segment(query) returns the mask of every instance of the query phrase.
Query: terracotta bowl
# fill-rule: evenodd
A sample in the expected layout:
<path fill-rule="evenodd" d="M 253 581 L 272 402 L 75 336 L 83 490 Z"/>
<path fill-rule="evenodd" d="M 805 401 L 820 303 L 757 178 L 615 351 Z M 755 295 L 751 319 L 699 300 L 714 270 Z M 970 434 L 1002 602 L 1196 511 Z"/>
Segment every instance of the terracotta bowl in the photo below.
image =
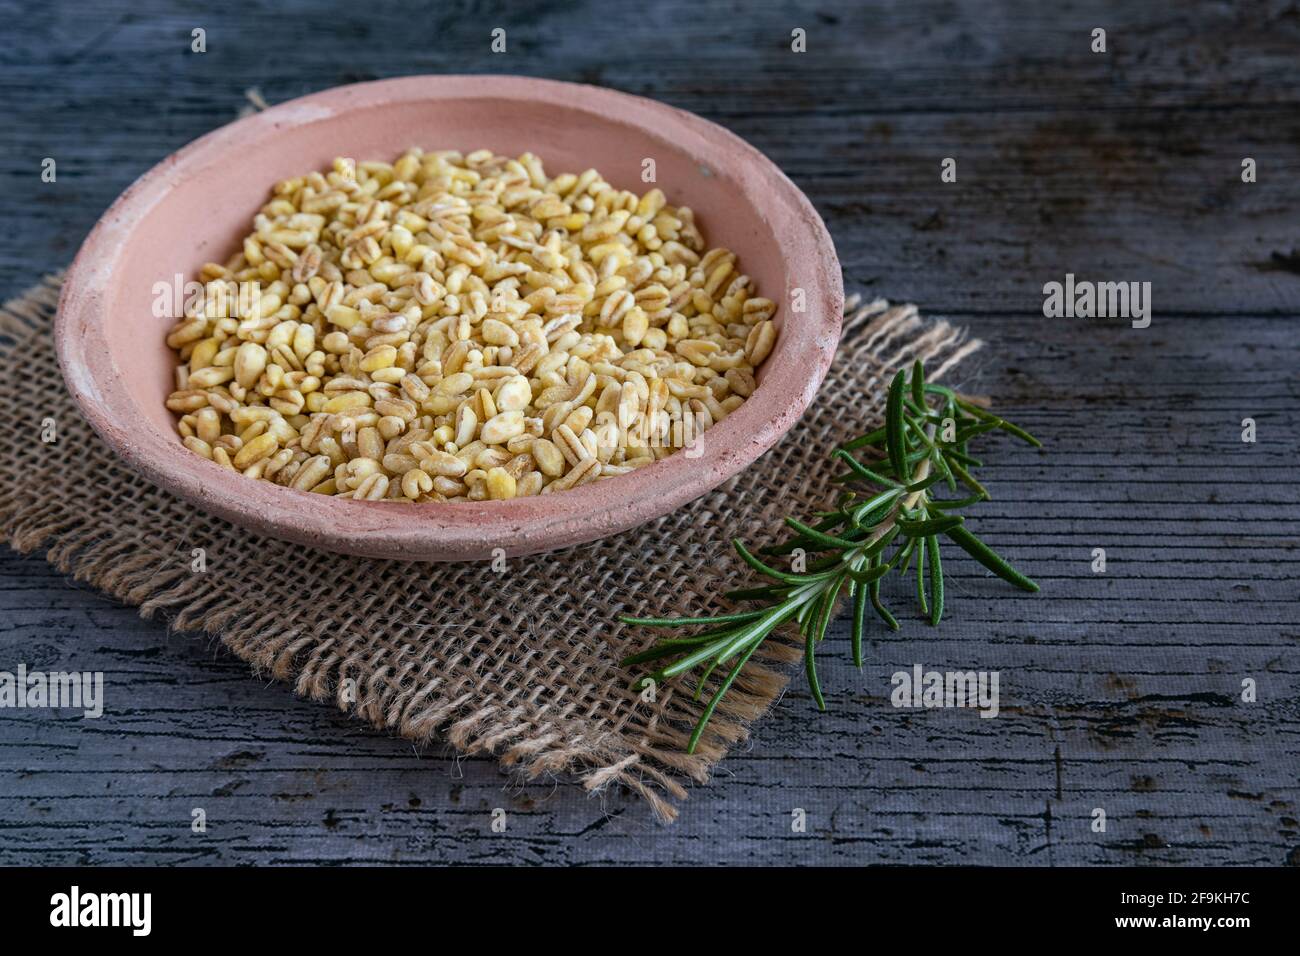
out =
<path fill-rule="evenodd" d="M 213 514 L 262 533 L 315 547 L 374 557 L 416 560 L 482 560 L 499 547 L 512 556 L 569 546 L 629 529 L 681 506 L 746 468 L 796 422 L 818 389 L 838 344 L 843 296 L 840 271 L 831 239 L 808 199 L 769 160 L 733 134 L 698 117 L 646 99 L 581 85 L 509 76 L 419 76 L 347 86 L 291 101 L 208 134 L 149 170 L 114 203 L 85 241 L 68 275 L 59 308 L 55 337 L 63 374 L 80 408 L 100 436 L 144 478 Z M 170 392 L 175 356 L 163 343 L 170 320 L 152 316 L 155 283 L 194 278 L 202 263 L 229 257 L 277 180 L 327 166 L 336 155 L 388 160 L 412 146 L 538 154 L 552 173 L 596 168 L 616 187 L 642 192 L 642 159 L 656 160 L 656 183 L 675 205 L 691 206 L 709 244 L 732 248 L 762 294 L 778 302 L 779 341 L 759 373 L 759 388 L 743 406 L 704 435 L 697 458 L 679 452 L 647 468 L 561 493 L 496 502 L 410 505 L 346 500 L 292 490 L 227 471 L 183 448 L 163 399 Z M 791 295 L 803 289 L 807 309 L 793 314 Z"/>

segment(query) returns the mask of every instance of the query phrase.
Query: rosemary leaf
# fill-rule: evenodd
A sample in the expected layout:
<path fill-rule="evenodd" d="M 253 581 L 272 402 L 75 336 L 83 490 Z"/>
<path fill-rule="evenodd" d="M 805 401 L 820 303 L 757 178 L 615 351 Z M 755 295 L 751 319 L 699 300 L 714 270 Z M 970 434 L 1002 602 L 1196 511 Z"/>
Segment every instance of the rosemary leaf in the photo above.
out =
<path fill-rule="evenodd" d="M 927 540 L 928 546 L 927 552 L 930 564 L 930 623 L 934 626 L 938 625 L 942 617 L 944 601 L 944 583 L 938 538 L 933 536 Z"/>
<path fill-rule="evenodd" d="M 739 658 L 710 700 L 696 726 L 688 743 L 687 753 L 693 754 L 704 730 L 722 698 L 730 688 L 744 666 L 757 648 L 755 644 Z"/>
<path fill-rule="evenodd" d="M 924 371 L 922 361 L 918 359 L 913 362 L 911 381 L 912 398 L 915 405 L 924 410 L 926 407 Z"/>
<path fill-rule="evenodd" d="M 862 650 L 867 598 L 867 589 L 860 585 L 854 587 L 851 637 L 853 662 L 860 670 L 863 665 L 863 657 Z"/>
<path fill-rule="evenodd" d="M 925 583 L 925 561 L 928 541 L 933 541 L 933 536 L 918 538 L 916 545 L 917 556 L 916 569 L 916 593 L 918 605 L 924 615 L 929 615 L 929 608 L 927 603 Z"/>
<path fill-rule="evenodd" d="M 948 515 L 948 516 L 918 521 L 899 519 L 897 525 L 902 534 L 910 538 L 924 538 L 939 533 L 944 533 L 963 524 L 964 518 L 958 515 Z"/>
<path fill-rule="evenodd" d="M 905 475 L 907 457 L 904 427 L 904 398 L 906 383 L 906 375 L 901 369 L 892 381 L 888 394 L 886 410 L 886 438 L 889 460 L 896 476 Z"/>
<path fill-rule="evenodd" d="M 869 469 L 864 466 L 843 449 L 839 449 L 833 454 L 845 462 L 855 474 L 849 478 L 855 477 L 859 479 L 891 487 L 902 488 L 899 483 Z"/>
<path fill-rule="evenodd" d="M 791 517 L 786 517 L 785 522 L 805 537 L 811 541 L 820 543 L 826 548 L 853 547 L 855 542 L 839 537 L 824 533 Z"/>
<path fill-rule="evenodd" d="M 771 567 L 760 560 L 748 551 L 738 538 L 731 542 L 743 560 L 758 572 L 779 581 L 789 584 L 799 584 L 808 583 L 810 576 L 786 573 Z"/>
<path fill-rule="evenodd" d="M 987 568 L 1005 580 L 1027 591 L 1037 592 L 1039 587 L 1035 582 L 1022 574 L 989 548 L 984 542 L 962 527 L 954 527 L 943 532 L 964 550 Z"/>
<path fill-rule="evenodd" d="M 860 448 L 879 443 L 884 437 L 886 433 L 886 429 L 882 427 L 858 437 L 848 442 L 841 446 L 841 450 L 847 451 L 851 452 Z"/>
<path fill-rule="evenodd" d="M 878 579 L 868 584 L 869 595 L 872 606 L 878 615 L 890 629 L 896 631 L 900 630 L 900 626 L 894 616 L 884 606 L 880 598 L 880 583 Z"/>

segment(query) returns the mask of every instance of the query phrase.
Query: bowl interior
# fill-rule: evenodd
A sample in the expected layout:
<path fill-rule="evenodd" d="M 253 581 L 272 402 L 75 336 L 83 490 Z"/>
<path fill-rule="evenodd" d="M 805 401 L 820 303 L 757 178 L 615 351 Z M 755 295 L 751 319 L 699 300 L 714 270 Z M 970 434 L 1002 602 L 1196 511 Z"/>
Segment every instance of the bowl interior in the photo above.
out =
<path fill-rule="evenodd" d="M 614 186 L 641 194 L 658 185 L 672 204 L 692 207 L 709 246 L 726 246 L 738 255 L 741 269 L 756 280 L 758 293 L 786 305 L 788 279 L 778 237 L 767 229 L 757 209 L 740 200 L 741 190 L 726 168 L 712 169 L 654 131 L 582 109 L 559 106 L 542 111 L 533 103 L 493 96 L 429 102 L 396 102 L 343 111 L 314 122 L 277 129 L 273 144 L 240 149 L 179 179 L 123 239 L 118 277 L 108 291 L 106 346 L 135 405 L 137 420 L 172 435 L 175 417 L 162 405 L 172 386 L 175 355 L 163 342 L 172 319 L 153 316 L 153 306 L 159 289 L 183 287 L 206 261 L 225 262 L 251 228 L 251 221 L 277 181 L 327 167 L 336 156 L 390 162 L 406 148 L 475 150 L 483 147 L 512 157 L 529 150 L 542 158 L 549 175 L 595 168 Z M 770 363 L 779 363 L 785 341 L 780 335 Z M 648 161 L 654 163 L 654 183 L 641 180 Z M 787 320 L 788 308 L 781 308 L 774 319 L 779 327 Z"/>

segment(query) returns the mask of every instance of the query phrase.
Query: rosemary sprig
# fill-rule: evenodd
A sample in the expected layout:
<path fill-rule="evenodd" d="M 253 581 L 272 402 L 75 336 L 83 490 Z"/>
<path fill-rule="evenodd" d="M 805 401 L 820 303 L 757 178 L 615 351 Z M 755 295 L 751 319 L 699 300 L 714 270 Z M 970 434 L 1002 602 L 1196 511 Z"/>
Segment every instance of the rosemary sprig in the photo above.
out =
<path fill-rule="evenodd" d="M 939 537 L 946 537 L 996 575 L 1028 592 L 1039 588 L 970 532 L 958 510 L 991 497 L 970 472 L 982 464 L 968 452 L 970 440 L 993 430 L 1002 430 L 1038 448 L 1042 444 L 1022 429 L 990 413 L 950 389 L 926 382 L 920 360 L 909 375 L 900 370 L 889 386 L 884 426 L 848 442 L 832 453 L 847 469 L 834 480 L 844 487 L 833 510 L 819 513 L 814 524 L 786 517 L 794 536 L 755 555 L 737 538 L 732 542 L 741 559 L 770 583 L 727 593 L 729 599 L 756 603 L 753 609 L 702 617 L 654 618 L 619 617 L 626 624 L 671 628 L 698 626 L 704 629 L 690 636 L 667 638 L 621 662 L 626 667 L 674 658 L 638 682 L 638 687 L 695 671 L 697 699 L 714 670 L 725 670 L 690 738 L 688 752 L 693 753 L 714 711 L 756 649 L 782 625 L 792 622 L 804 638 L 806 675 L 814 700 L 822 711 L 825 703 L 816 671 L 815 647 L 825 634 L 842 595 L 852 607 L 852 654 L 855 665 L 862 667 L 862 643 L 868 604 L 890 629 L 899 630 L 898 621 L 881 602 L 881 580 L 893 569 L 905 574 L 914 563 L 918 604 L 933 626 L 940 622 L 944 609 L 944 582 Z M 960 498 L 936 499 L 933 491 L 941 482 L 955 495 L 963 485 L 970 494 Z M 794 554 L 792 571 L 776 566 L 772 559 Z M 864 463 L 854 453 L 872 451 L 875 458 Z"/>

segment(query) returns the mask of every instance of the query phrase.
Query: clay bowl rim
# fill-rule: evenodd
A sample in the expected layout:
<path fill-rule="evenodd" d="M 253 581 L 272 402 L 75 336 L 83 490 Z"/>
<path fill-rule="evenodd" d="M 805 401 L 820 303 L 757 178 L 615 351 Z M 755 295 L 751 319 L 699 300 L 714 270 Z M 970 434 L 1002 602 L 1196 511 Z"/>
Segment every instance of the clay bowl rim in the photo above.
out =
<path fill-rule="evenodd" d="M 809 406 L 833 359 L 842 322 L 843 292 L 839 265 L 829 233 L 808 199 L 769 159 L 733 133 L 698 116 L 651 100 L 582 84 L 504 75 L 427 75 L 346 85 L 286 102 L 213 131 L 165 158 L 131 185 L 103 215 L 82 246 L 67 275 L 56 316 L 56 345 L 63 376 L 84 417 L 112 449 L 147 480 L 206 511 L 256 532 L 310 546 L 367 557 L 431 561 L 480 560 L 500 552 L 516 557 L 596 540 L 657 518 L 708 492 L 749 466 L 794 424 Z M 795 321 L 780 321 L 786 362 L 773 368 L 777 353 L 769 357 L 759 389 L 741 408 L 707 432 L 698 458 L 679 452 L 635 472 L 554 495 L 478 503 L 410 505 L 331 498 L 248 479 L 187 451 L 176 437 L 131 413 L 135 405 L 104 345 L 105 295 L 121 258 L 122 241 L 186 171 L 205 168 L 233 148 L 254 148 L 288 128 L 332 119 L 341 114 L 391 103 L 464 99 L 516 99 L 586 112 L 612 133 L 624 125 L 689 153 L 692 159 L 736 184 L 770 230 L 782 230 L 781 249 L 797 266 L 807 308 Z M 789 289 L 775 289 L 756 276 L 761 291 L 789 302 Z"/>

